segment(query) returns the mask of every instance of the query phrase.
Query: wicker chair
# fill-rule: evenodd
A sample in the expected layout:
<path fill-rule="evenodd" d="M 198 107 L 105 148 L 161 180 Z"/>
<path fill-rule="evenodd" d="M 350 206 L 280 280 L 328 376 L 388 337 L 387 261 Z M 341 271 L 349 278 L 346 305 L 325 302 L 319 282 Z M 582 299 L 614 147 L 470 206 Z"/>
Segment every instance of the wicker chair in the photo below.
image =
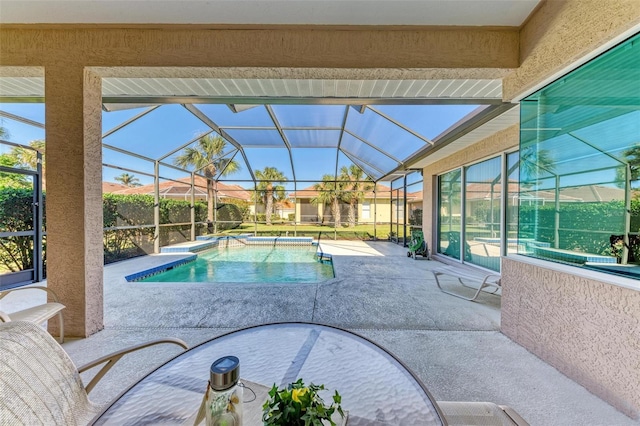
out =
<path fill-rule="evenodd" d="M 88 397 L 88 393 L 114 364 L 124 355 L 133 351 L 161 343 L 174 343 L 186 349 L 187 345 L 179 339 L 167 339 L 157 340 L 125 349 L 100 358 L 78 369 L 60 345 L 42 328 L 34 323 L 25 321 L 12 321 L 0 325 L 0 345 L 2 353 L 0 357 L 0 389 L 2 389 L 0 401 L 0 425 L 30 424 L 86 425 L 98 414 L 102 411 L 102 407 L 91 402 Z M 85 388 L 79 373 L 104 363 L 104 365 Z"/>
<path fill-rule="evenodd" d="M 9 294 L 13 292 L 24 290 L 31 290 L 35 289 L 44 291 L 48 293 L 53 301 L 8 314 L 0 310 L 0 323 L 12 321 L 30 321 L 40 325 L 57 315 L 59 323 L 59 342 L 64 343 L 64 325 L 62 311 L 66 306 L 58 302 L 58 298 L 55 292 L 47 287 L 39 286 L 30 286 L 2 291 L 0 291 L 0 300 Z"/>

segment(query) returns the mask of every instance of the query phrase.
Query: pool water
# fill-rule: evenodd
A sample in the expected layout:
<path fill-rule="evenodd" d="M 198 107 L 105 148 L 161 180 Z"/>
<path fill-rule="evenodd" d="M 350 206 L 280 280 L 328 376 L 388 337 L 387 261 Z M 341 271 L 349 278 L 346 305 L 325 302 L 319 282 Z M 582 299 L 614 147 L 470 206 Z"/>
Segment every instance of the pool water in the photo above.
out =
<path fill-rule="evenodd" d="M 201 282 L 224 283 L 287 283 L 304 282 L 309 283 L 323 281 L 334 277 L 333 266 L 329 263 L 317 261 L 315 256 L 316 252 L 316 246 L 291 247 L 267 246 L 243 246 L 245 247 L 216 248 L 198 254 L 198 258 L 194 261 L 139 281 L 144 282 Z"/>

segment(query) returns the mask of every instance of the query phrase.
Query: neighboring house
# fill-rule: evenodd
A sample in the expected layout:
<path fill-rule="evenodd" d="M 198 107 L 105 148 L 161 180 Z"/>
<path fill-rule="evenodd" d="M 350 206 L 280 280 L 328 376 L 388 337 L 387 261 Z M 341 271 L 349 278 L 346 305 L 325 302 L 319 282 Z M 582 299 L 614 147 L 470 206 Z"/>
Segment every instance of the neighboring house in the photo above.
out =
<path fill-rule="evenodd" d="M 392 216 L 396 218 L 396 209 L 394 208 L 392 213 L 391 187 L 379 184 L 375 186 L 377 195 L 372 190 L 366 193 L 363 201 L 357 205 L 356 219 L 358 223 L 373 223 L 374 219 L 378 223 L 390 223 Z M 312 200 L 318 196 L 318 191 L 312 186 L 311 186 L 289 194 L 289 199 L 295 202 L 296 221 L 300 223 L 322 223 L 333 222 L 333 214 L 329 205 L 317 205 L 312 203 Z M 341 220 L 344 224 L 348 222 L 348 204 L 341 201 Z M 401 190 L 399 196 L 402 201 L 403 194 Z"/>
<path fill-rule="evenodd" d="M 128 187 L 122 184 L 110 182 L 104 182 L 103 180 L 102 185 L 102 193 L 112 193 L 116 192 L 120 190 L 127 189 Z"/>
<path fill-rule="evenodd" d="M 283 220 L 288 220 L 290 214 L 295 214 L 295 206 L 293 202 L 289 200 L 284 200 L 273 203 L 274 210 L 273 214 Z M 265 207 L 263 203 L 257 203 L 257 214 L 265 214 Z M 256 209 L 256 205 L 253 200 L 249 206 L 249 213 L 252 215 Z"/>
<path fill-rule="evenodd" d="M 168 198 L 187 201 L 191 200 L 191 177 L 179 179 L 176 181 L 165 181 L 160 183 L 159 188 L 159 193 L 161 198 Z M 217 182 L 217 197 L 220 202 L 229 199 L 241 200 L 251 202 L 251 193 L 245 189 L 238 185 L 230 185 Z M 124 187 L 121 189 L 107 192 L 119 194 L 144 194 L 153 195 L 155 190 L 154 183 L 136 187 Z M 196 176 L 194 182 L 195 199 L 198 201 L 207 201 L 206 179 L 201 177 Z M 102 184 L 104 193 L 105 184 L 114 185 L 119 185 L 106 182 Z"/>

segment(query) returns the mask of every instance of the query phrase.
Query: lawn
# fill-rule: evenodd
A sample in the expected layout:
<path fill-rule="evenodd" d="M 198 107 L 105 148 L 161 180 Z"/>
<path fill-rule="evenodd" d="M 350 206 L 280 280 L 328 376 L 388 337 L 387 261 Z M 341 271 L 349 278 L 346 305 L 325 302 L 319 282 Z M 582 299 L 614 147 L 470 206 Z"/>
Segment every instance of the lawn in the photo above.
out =
<path fill-rule="evenodd" d="M 269 226 L 265 224 L 258 224 L 257 227 L 252 223 L 243 223 L 237 228 L 221 232 L 222 235 L 233 235 L 245 233 L 252 233 L 256 231 L 258 236 L 308 236 L 317 238 L 320 232 L 321 238 L 330 239 L 350 239 L 368 240 L 374 238 L 374 224 L 358 225 L 354 227 L 348 227 L 334 228 L 330 226 L 316 225 L 299 225 L 295 226 L 288 223 L 275 223 Z M 380 224 L 375 226 L 375 233 L 378 239 L 389 239 L 390 224 Z"/>

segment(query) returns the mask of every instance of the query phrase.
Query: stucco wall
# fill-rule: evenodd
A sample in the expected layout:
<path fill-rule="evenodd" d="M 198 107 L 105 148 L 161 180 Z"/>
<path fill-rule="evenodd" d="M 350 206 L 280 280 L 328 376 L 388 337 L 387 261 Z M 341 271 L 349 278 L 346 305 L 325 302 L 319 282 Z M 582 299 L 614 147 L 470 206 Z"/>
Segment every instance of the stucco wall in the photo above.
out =
<path fill-rule="evenodd" d="M 640 420 L 640 291 L 621 287 L 561 271 L 549 262 L 540 262 L 543 266 L 508 257 L 502 260 L 503 293 L 502 298 L 502 332 L 588 389 L 631 417 Z"/>
<path fill-rule="evenodd" d="M 520 66 L 503 80 L 503 99 L 511 101 L 515 97 L 532 88 L 553 74 L 561 71 L 610 40 L 640 24 L 640 0 L 546 0 L 536 11 L 521 29 L 519 38 L 520 52 Z"/>

